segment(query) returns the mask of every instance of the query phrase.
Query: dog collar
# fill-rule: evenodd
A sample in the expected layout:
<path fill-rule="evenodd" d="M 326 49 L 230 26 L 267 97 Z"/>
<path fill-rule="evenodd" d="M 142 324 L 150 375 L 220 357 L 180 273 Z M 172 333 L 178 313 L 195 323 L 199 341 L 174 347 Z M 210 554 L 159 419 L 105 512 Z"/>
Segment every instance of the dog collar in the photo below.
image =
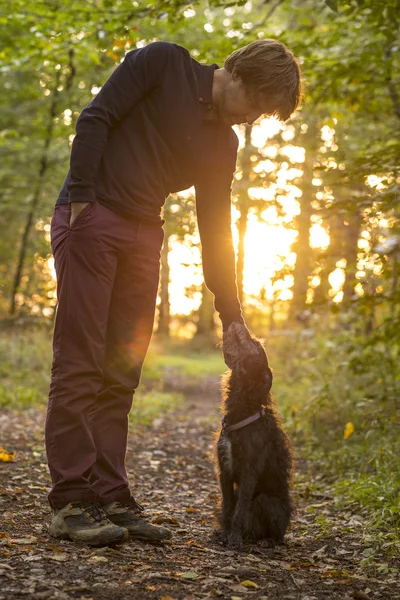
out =
<path fill-rule="evenodd" d="M 226 417 L 224 416 L 222 420 L 222 433 L 225 434 L 230 432 L 234 430 L 237 430 L 246 426 L 258 420 L 263 417 L 267 413 L 263 407 L 261 410 L 249 417 L 235 424 L 231 425 L 226 425 Z"/>

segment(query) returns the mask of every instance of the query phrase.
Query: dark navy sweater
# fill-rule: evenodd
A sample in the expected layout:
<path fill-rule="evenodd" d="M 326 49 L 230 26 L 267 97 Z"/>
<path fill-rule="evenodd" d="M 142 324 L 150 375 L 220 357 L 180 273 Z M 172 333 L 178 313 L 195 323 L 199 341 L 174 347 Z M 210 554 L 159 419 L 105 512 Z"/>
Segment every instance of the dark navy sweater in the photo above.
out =
<path fill-rule="evenodd" d="M 166 42 L 156 42 L 136 50 L 129 52 L 92 101 L 82 112 L 76 123 L 76 134 L 72 147 L 70 169 L 56 204 L 72 202 L 99 202 L 111 210 L 125 217 L 159 221 L 166 197 L 171 193 L 195 186 L 197 215 L 202 247 L 204 277 L 207 286 L 215 296 L 215 305 L 225 329 L 234 320 L 242 320 L 236 285 L 235 262 L 230 225 L 231 221 L 231 185 L 236 163 L 238 140 L 232 128 L 216 120 L 207 119 L 207 113 L 212 107 L 213 74 L 218 65 L 202 65 L 190 57 L 188 51 L 178 45 Z"/>

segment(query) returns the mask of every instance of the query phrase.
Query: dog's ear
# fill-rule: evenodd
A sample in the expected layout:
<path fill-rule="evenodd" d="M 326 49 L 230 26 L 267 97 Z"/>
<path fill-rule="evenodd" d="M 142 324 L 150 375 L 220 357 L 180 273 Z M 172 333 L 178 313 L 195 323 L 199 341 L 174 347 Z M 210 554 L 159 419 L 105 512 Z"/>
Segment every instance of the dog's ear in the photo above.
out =
<path fill-rule="evenodd" d="M 265 384 L 267 389 L 267 393 L 269 393 L 272 387 L 273 379 L 273 373 L 270 367 L 268 366 L 267 370 L 265 372 Z"/>

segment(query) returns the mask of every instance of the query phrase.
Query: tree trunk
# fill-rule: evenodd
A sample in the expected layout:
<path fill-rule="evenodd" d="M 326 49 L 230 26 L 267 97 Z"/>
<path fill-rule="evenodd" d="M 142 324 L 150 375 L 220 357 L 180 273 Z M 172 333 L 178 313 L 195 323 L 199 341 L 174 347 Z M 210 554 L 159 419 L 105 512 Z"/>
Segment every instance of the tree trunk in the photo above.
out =
<path fill-rule="evenodd" d="M 312 261 L 309 237 L 310 237 L 311 217 L 313 212 L 312 205 L 314 194 L 314 188 L 312 184 L 314 168 L 315 157 L 317 149 L 317 135 L 318 127 L 316 118 L 311 118 L 307 121 L 308 129 L 304 141 L 304 145 L 306 149 L 304 166 L 303 167 L 302 190 L 302 195 L 300 199 L 300 214 L 297 216 L 296 221 L 298 236 L 297 240 L 293 247 L 296 254 L 296 261 L 293 273 L 294 280 L 293 291 L 293 297 L 290 312 L 293 319 L 306 308 L 306 302 L 308 287 L 308 279 L 311 274 L 312 268 Z"/>
<path fill-rule="evenodd" d="M 214 338 L 215 334 L 214 309 L 213 296 L 206 286 L 203 281 L 202 288 L 202 300 L 200 306 L 198 310 L 198 317 L 199 317 L 197 325 L 196 336 L 202 336 L 206 338 Z"/>
<path fill-rule="evenodd" d="M 321 269 L 319 273 L 320 280 L 320 284 L 315 290 L 314 299 L 314 303 L 319 306 L 326 306 L 332 299 L 329 293 L 331 288 L 329 280 L 329 276 L 336 268 L 336 264 L 344 255 L 345 226 L 341 215 L 333 214 L 325 221 L 329 228 L 330 242 L 328 247 L 323 253 L 319 262 Z"/>
<path fill-rule="evenodd" d="M 56 72 L 55 83 L 52 96 L 52 100 L 50 105 L 49 118 L 44 143 L 37 183 L 33 196 L 22 238 L 17 267 L 12 288 L 9 313 L 11 317 L 15 314 L 16 306 L 16 296 L 20 288 L 27 250 L 29 237 L 32 227 L 34 216 L 38 206 L 46 172 L 48 167 L 48 153 L 52 137 L 54 126 L 54 121 L 57 111 L 58 89 L 60 78 L 60 70 Z"/>
<path fill-rule="evenodd" d="M 360 236 L 362 221 L 361 215 L 357 213 L 358 214 L 351 215 L 349 224 L 346 228 L 346 234 L 344 244 L 344 257 L 346 260 L 345 281 L 343 287 L 343 301 L 344 305 L 350 304 L 355 292 L 354 289 L 357 282 L 356 276 L 357 270 L 358 246 L 358 241 Z"/>

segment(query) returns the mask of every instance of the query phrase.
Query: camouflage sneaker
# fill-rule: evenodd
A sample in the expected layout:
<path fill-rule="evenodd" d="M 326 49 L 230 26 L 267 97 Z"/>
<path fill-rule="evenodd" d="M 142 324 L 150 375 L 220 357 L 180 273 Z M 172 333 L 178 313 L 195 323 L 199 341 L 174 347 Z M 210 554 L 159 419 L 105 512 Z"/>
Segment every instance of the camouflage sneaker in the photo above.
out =
<path fill-rule="evenodd" d="M 144 511 L 143 507 L 132 498 L 130 502 L 124 503 L 116 502 L 112 502 L 102 507 L 108 519 L 115 524 L 128 530 L 130 538 L 145 541 L 163 541 L 171 538 L 172 534 L 168 529 L 151 525 L 136 514 Z"/>
<path fill-rule="evenodd" d="M 109 520 L 101 507 L 95 503 L 87 503 L 79 501 L 74 501 L 61 509 L 55 511 L 50 525 L 49 534 L 53 537 L 75 541 L 84 543 L 91 546 L 105 546 L 117 544 L 127 540 L 129 536 L 127 530 L 114 524 Z"/>

